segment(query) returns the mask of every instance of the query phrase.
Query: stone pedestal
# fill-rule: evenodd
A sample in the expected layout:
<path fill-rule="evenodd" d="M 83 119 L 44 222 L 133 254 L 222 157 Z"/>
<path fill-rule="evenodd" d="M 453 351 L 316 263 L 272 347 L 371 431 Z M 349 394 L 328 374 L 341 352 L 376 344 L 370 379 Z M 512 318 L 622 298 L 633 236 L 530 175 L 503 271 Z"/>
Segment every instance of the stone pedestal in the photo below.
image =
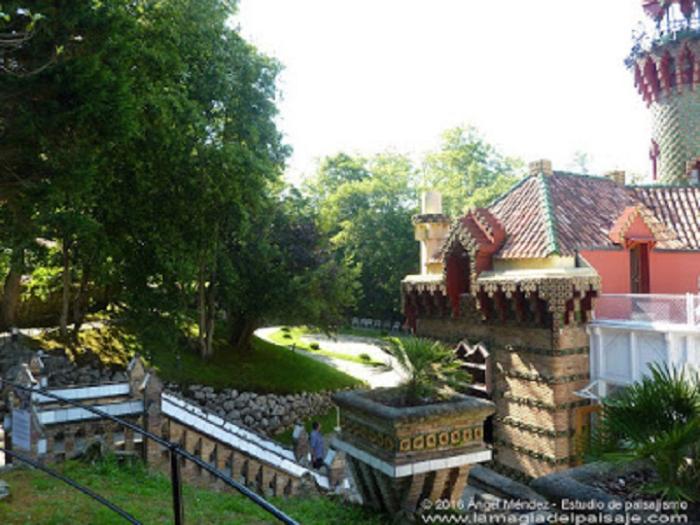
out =
<path fill-rule="evenodd" d="M 341 433 L 333 442 L 334 448 L 345 452 L 355 482 L 365 504 L 377 510 L 395 514 L 403 511 L 413 514 L 424 499 L 435 500 L 439 499 L 454 500 L 459 499 L 466 483 L 470 465 L 491 460 L 491 451 L 483 443 L 483 421 L 496 410 L 491 402 L 467 396 L 457 396 L 449 401 L 414 407 L 390 407 L 371 399 L 367 391 L 339 392 L 332 397 L 341 410 Z"/>

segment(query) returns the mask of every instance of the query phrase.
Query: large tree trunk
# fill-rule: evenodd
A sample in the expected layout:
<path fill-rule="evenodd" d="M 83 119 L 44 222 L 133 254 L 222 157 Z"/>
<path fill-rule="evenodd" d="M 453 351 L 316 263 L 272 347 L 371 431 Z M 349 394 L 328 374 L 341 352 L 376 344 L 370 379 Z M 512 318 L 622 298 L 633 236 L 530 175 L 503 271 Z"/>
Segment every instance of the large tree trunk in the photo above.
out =
<path fill-rule="evenodd" d="M 88 294 L 88 283 L 89 281 L 87 269 L 83 268 L 82 272 L 79 289 L 75 297 L 73 305 L 73 320 L 74 324 L 73 331 L 73 337 L 77 342 L 79 332 L 84 321 L 87 312 Z"/>
<path fill-rule="evenodd" d="M 21 292 L 21 279 L 24 268 L 24 250 L 15 250 L 10 263 L 10 270 L 5 280 L 1 308 L 1 320 L 3 329 L 7 330 L 16 325 L 16 314 Z"/>
<path fill-rule="evenodd" d="M 207 290 L 207 299 L 206 312 L 207 316 L 206 323 L 206 342 L 205 342 L 207 357 L 213 355 L 213 344 L 215 327 L 216 313 L 216 302 L 215 298 L 216 288 L 216 273 L 214 269 L 210 276 L 210 281 Z"/>
<path fill-rule="evenodd" d="M 233 318 L 231 324 L 231 332 L 229 338 L 230 343 L 238 350 L 250 350 L 252 337 L 256 329 L 257 323 L 254 319 L 246 317 L 240 318 Z"/>
<path fill-rule="evenodd" d="M 63 267 L 62 276 L 62 297 L 60 318 L 59 325 L 60 336 L 65 339 L 68 335 L 68 322 L 70 302 L 70 288 L 71 284 L 69 242 L 65 238 L 62 244 L 62 263 Z"/>
<path fill-rule="evenodd" d="M 207 358 L 208 354 L 206 342 L 207 316 L 206 307 L 206 285 L 204 277 L 204 270 L 202 265 L 200 265 L 197 281 L 198 295 L 198 344 L 200 351 L 201 358 Z"/>

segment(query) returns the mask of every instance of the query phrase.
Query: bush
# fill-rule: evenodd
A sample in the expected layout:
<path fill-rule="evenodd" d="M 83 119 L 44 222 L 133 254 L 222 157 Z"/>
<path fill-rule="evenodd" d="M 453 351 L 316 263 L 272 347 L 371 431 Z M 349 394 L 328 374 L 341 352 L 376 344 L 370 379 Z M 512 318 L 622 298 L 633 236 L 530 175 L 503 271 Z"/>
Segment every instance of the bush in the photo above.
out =
<path fill-rule="evenodd" d="M 651 376 L 616 393 L 603 401 L 602 415 L 591 444 L 591 456 L 618 461 L 649 460 L 660 478 L 644 488 L 648 491 L 669 499 L 683 499 L 689 501 L 700 501 L 700 377 L 696 374 L 690 375 L 683 371 L 652 365 Z"/>
<path fill-rule="evenodd" d="M 320 350 L 320 347 L 319 343 L 315 342 L 311 342 L 309 346 L 311 350 L 315 350 L 316 351 Z"/>
<path fill-rule="evenodd" d="M 292 339 L 292 335 L 289 333 L 284 333 L 283 336 L 284 339 Z"/>
<path fill-rule="evenodd" d="M 366 353 L 363 353 L 359 354 L 359 357 L 362 361 L 369 362 L 371 361 L 371 357 Z"/>
<path fill-rule="evenodd" d="M 399 391 L 402 395 L 405 404 L 415 404 L 425 401 L 437 400 L 451 389 L 462 387 L 471 381 L 470 375 L 462 369 L 460 363 L 455 359 L 454 352 L 440 342 L 422 338 L 410 337 L 401 339 L 395 338 L 390 339 L 390 353 L 397 359 L 398 363 L 408 374 L 408 379 L 399 386 Z"/>

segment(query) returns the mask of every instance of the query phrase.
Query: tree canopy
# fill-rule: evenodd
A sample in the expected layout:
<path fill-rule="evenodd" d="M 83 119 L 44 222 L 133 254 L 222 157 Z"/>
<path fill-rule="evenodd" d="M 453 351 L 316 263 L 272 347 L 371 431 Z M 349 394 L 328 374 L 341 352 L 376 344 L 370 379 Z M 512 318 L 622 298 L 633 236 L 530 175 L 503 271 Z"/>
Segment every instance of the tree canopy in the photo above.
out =
<path fill-rule="evenodd" d="M 298 198 L 285 194 L 281 176 L 288 151 L 275 124 L 279 64 L 244 40 L 229 23 L 237 2 L 221 0 L 62 2 L 39 0 L 31 8 L 44 17 L 20 45 L 3 51 L 2 64 L 15 69 L 0 84 L 0 160 L 2 245 L 7 261 L 3 299 L 3 321 L 6 327 L 14 324 L 22 275 L 52 267 L 54 292 L 60 294 L 60 328 L 66 338 L 70 321 L 78 331 L 86 312 L 95 305 L 97 295 L 117 306 L 125 315 L 165 317 L 181 327 L 194 323 L 200 354 L 211 355 L 217 318 L 227 314 L 230 326 L 255 326 L 271 315 L 304 311 L 309 322 L 329 324 L 339 306 L 347 303 L 345 288 L 341 289 L 343 270 L 330 258 L 313 216 L 296 209 Z M 24 75 L 30 64 L 41 64 L 63 42 L 70 42 L 50 65 Z M 250 330 L 236 342 L 247 347 Z M 43 239 L 55 248 L 47 251 L 36 239 Z M 248 297 L 270 297 L 270 301 L 254 301 Z"/>

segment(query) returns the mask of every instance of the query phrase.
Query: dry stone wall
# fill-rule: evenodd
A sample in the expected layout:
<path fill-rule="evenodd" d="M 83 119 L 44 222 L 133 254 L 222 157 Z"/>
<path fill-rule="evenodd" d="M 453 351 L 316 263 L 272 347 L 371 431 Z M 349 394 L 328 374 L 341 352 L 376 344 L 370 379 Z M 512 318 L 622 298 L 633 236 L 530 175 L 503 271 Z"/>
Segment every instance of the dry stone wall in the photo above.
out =
<path fill-rule="evenodd" d="M 292 428 L 297 422 L 325 414 L 333 406 L 330 397 L 332 392 L 304 393 L 285 395 L 263 394 L 227 389 L 216 391 L 210 386 L 194 385 L 185 388 L 171 382 L 166 389 L 230 422 L 246 426 L 256 431 L 270 436 Z M 95 366 L 75 366 L 60 350 L 42 354 L 42 360 L 44 367 L 42 374 L 47 380 L 47 386 L 51 388 L 94 385 L 127 381 L 126 370 L 119 368 L 103 368 Z M 15 377 L 22 363 L 28 363 L 36 352 L 17 342 L 8 342 L 0 348 L 0 377 L 11 378 Z M 0 413 L 4 408 L 0 406 Z"/>
<path fill-rule="evenodd" d="M 215 414 L 225 420 L 251 428 L 271 436 L 290 428 L 299 421 L 326 413 L 332 408 L 331 392 L 305 393 L 285 395 L 261 394 L 250 392 L 243 392 L 233 389 L 224 389 L 217 392 L 211 386 L 193 385 L 183 391 L 176 384 L 168 384 L 167 388 L 202 408 Z"/>

